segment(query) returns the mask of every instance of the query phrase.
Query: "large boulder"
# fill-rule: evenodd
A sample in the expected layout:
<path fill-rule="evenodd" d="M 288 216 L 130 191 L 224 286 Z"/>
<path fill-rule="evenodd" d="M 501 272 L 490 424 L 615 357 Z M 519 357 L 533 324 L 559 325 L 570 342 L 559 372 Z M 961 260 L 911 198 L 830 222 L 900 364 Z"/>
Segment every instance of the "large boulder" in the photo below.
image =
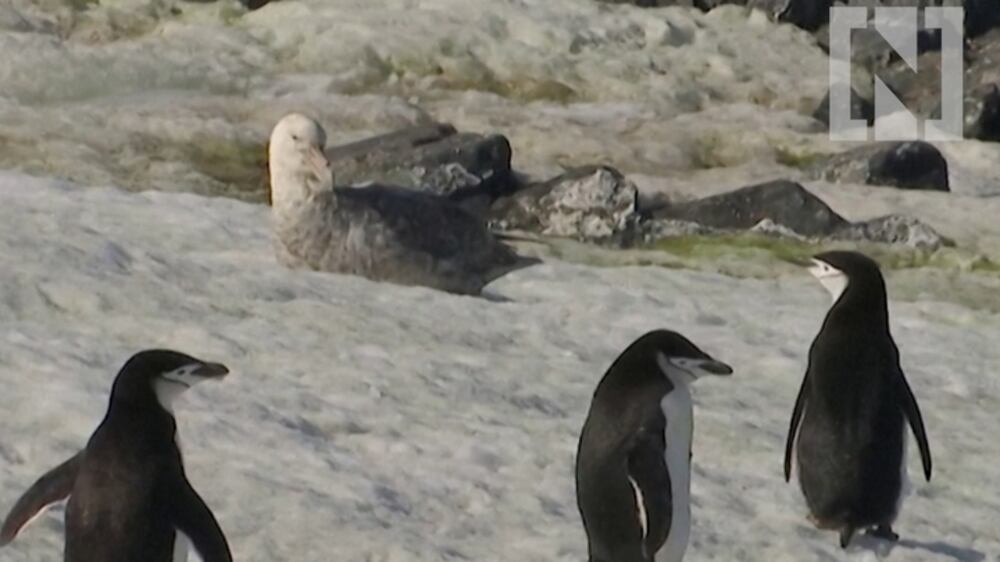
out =
<path fill-rule="evenodd" d="M 697 200 L 668 205 L 655 211 L 652 218 L 686 221 L 718 229 L 733 230 L 748 230 L 767 219 L 804 236 L 817 237 L 828 235 L 849 223 L 824 202 L 795 181 L 777 180 L 746 187 L 730 192 Z"/>
<path fill-rule="evenodd" d="M 903 189 L 949 191 L 948 164 L 941 152 L 931 144 L 921 141 L 885 142 L 868 144 L 832 156 L 813 165 L 807 172 L 814 178 L 838 183 L 861 183 L 873 185 L 895 187 Z"/>
<path fill-rule="evenodd" d="M 569 238 L 581 241 L 600 243 L 627 244 L 634 234 L 634 229 L 639 220 L 637 187 L 614 168 L 602 166 L 592 166 L 572 170 L 550 180 L 529 186 L 510 196 L 498 199 L 489 210 L 490 226 L 503 230 L 522 230 L 550 236 Z"/>
<path fill-rule="evenodd" d="M 517 181 L 511 170 L 511 145 L 503 135 L 483 135 L 472 133 L 459 133 L 450 125 L 438 123 L 411 127 L 344 145 L 328 148 L 326 152 L 335 173 L 337 183 L 341 185 L 365 184 L 370 182 L 387 183 L 440 194 L 461 202 L 471 199 L 487 199 L 487 204 L 498 197 L 516 190 Z"/>

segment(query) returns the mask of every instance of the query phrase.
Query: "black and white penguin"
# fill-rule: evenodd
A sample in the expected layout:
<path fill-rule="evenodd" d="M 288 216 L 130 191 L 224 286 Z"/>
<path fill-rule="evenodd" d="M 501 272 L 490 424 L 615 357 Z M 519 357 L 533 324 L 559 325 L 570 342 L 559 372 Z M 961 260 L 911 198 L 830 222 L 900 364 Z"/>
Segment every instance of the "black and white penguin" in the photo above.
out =
<path fill-rule="evenodd" d="M 576 467 L 577 500 L 588 539 L 589 562 L 679 562 L 683 558 L 690 536 L 690 469 L 693 411 L 689 384 L 703 375 L 728 375 L 733 372 L 729 366 L 710 357 L 682 335 L 668 330 L 655 330 L 644 335 L 630 345 L 613 363 L 597 386 L 579 443 Z"/>
<path fill-rule="evenodd" d="M 809 270 L 833 297 L 833 304 L 809 350 L 808 367 L 792 413 L 786 445 L 784 469 L 786 481 L 791 477 L 793 448 L 796 453 L 799 480 L 813 524 L 821 529 L 839 530 L 841 547 L 846 548 L 857 530 L 870 530 L 871 535 L 889 540 L 899 539 L 891 527 L 898 514 L 908 481 L 906 473 L 906 422 L 910 424 L 918 445 L 926 479 L 931 477 L 932 461 L 921 413 L 900 365 L 899 353 L 890 332 L 885 282 L 876 261 L 856 252 L 836 251 L 816 255 Z"/>
<path fill-rule="evenodd" d="M 0 546 L 8 544 L 28 522 L 53 503 L 69 498 L 65 519 L 64 562 L 180 562 L 186 560 L 188 540 L 205 562 L 232 562 L 232 556 L 226 539 L 211 511 L 187 480 L 176 438 L 176 423 L 172 413 L 173 400 L 193 385 L 205 380 L 221 378 L 229 372 L 224 365 L 202 361 L 178 352 L 163 350 L 148 350 L 136 354 L 125 363 L 114 382 L 106 415 L 84 449 L 40 478 L 18 501 L 0 528 Z"/>

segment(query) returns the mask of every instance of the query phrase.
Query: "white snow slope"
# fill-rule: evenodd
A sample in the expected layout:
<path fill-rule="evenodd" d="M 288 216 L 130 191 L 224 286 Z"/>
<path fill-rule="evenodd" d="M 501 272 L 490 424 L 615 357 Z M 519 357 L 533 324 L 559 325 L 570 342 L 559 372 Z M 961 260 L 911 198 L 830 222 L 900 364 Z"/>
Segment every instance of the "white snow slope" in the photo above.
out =
<path fill-rule="evenodd" d="M 804 370 L 807 348 L 828 307 L 828 296 L 805 272 L 760 281 L 662 268 L 592 268 L 551 261 L 501 279 L 489 288 L 506 302 L 464 297 L 336 275 L 286 271 L 272 259 L 267 209 L 230 200 L 153 192 L 129 194 L 0 172 L 0 509 L 7 510 L 36 477 L 80 448 L 104 413 L 109 386 L 122 361 L 139 349 L 164 345 L 228 364 L 234 373 L 221 383 L 200 386 L 183 397 L 176 410 L 189 476 L 218 516 L 239 561 L 583 561 L 587 552 L 573 492 L 574 449 L 594 386 L 619 351 L 648 328 L 675 328 L 737 369 L 733 378 L 702 381 L 696 388 L 693 491 L 694 530 L 687 561 L 874 560 L 867 543 L 842 554 L 834 534 L 815 531 L 806 523 L 799 491 L 781 478 L 782 451 L 789 414 Z M 993 561 L 1000 557 L 997 428 L 1000 319 L 995 315 L 927 299 L 892 303 L 893 327 L 908 377 L 921 403 L 936 461 L 933 482 L 916 481 L 918 459 L 910 453 L 915 492 L 906 502 L 897 528 L 904 538 L 887 556 L 896 561 Z M 3 562 L 61 560 L 62 511 L 53 509 L 0 553 Z"/>

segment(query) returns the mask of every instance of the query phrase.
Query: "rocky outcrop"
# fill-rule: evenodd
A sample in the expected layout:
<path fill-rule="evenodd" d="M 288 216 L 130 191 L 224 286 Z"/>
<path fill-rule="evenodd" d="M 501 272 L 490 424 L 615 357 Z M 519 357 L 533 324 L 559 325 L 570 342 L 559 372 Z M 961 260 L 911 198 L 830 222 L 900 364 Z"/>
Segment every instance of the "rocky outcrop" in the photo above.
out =
<path fill-rule="evenodd" d="M 861 94 L 856 90 L 852 88 L 850 100 L 851 102 L 851 119 L 864 119 L 870 127 L 875 121 L 875 113 L 874 104 L 871 98 Z M 830 96 L 829 90 L 823 99 L 812 115 L 816 119 L 825 125 L 829 126 L 830 122 L 829 114 Z"/>
<path fill-rule="evenodd" d="M 718 229 L 735 230 L 749 230 L 766 219 L 783 226 L 801 235 L 814 237 L 827 235 L 848 224 L 846 220 L 835 212 L 825 203 L 798 183 L 786 180 L 778 180 L 746 187 L 730 192 L 693 201 L 668 205 L 654 212 L 653 218 L 687 221 Z"/>
<path fill-rule="evenodd" d="M 835 155 L 814 165 L 808 172 L 812 177 L 832 182 L 857 183 L 896 187 L 904 189 L 949 191 L 948 167 L 946 159 L 933 145 L 920 141 L 886 142 L 866 145 Z"/>
<path fill-rule="evenodd" d="M 939 33 L 927 29 L 921 36 L 916 73 L 897 56 L 875 30 L 857 31 L 853 44 L 852 59 L 856 66 L 863 68 L 870 74 L 877 74 L 910 111 L 924 119 L 938 119 L 941 114 L 941 58 Z M 963 133 L 965 137 L 988 141 L 1000 141 L 1000 44 L 1000 27 L 967 42 L 964 53 L 965 60 L 964 91 L 964 121 Z M 854 116 L 858 119 L 863 114 L 866 119 L 871 97 L 858 95 L 859 99 L 852 99 Z M 828 100 L 824 100 L 813 115 L 821 121 L 828 124 Z M 1000 15 L 1000 3 L 995 8 Z"/>
<path fill-rule="evenodd" d="M 490 222 L 493 227 L 502 230 L 524 230 L 550 236 L 569 238 L 588 242 L 625 244 L 633 235 L 640 216 L 637 209 L 638 191 L 634 184 L 612 167 L 596 166 L 572 170 L 550 180 L 527 187 L 510 196 L 496 200 L 489 212 Z"/>
<path fill-rule="evenodd" d="M 480 199 L 476 204 L 486 206 L 496 198 L 514 191 L 517 182 L 511 170 L 511 148 L 508 140 L 501 135 L 483 135 L 472 133 L 459 133 L 449 124 L 432 124 L 407 128 L 345 145 L 328 148 L 326 152 L 339 185 L 363 184 L 369 182 L 387 183 L 437 193 L 461 202 Z"/>
<path fill-rule="evenodd" d="M 968 92 L 964 98 L 964 137 L 986 141 L 1000 142 L 1000 83 L 984 84 Z"/>
<path fill-rule="evenodd" d="M 953 242 L 940 234 L 935 229 L 913 217 L 897 215 L 889 215 L 862 222 L 852 224 L 839 230 L 831 236 L 836 239 L 875 242 L 926 250 L 935 250 L 943 246 L 953 246 Z"/>
<path fill-rule="evenodd" d="M 642 7 L 691 6 L 707 11 L 724 4 L 745 5 L 765 12 L 777 21 L 789 23 L 810 31 L 817 30 L 829 22 L 829 9 L 836 4 L 833 0 L 598 0 L 606 3 L 621 4 L 630 4 Z M 1000 8 L 994 0 L 923 0 L 840 0 L 836 5 L 904 7 L 920 7 L 944 5 L 965 7 L 965 31 L 967 36 L 974 37 L 1000 26 Z M 927 35 L 933 41 L 933 32 Z"/>
<path fill-rule="evenodd" d="M 666 206 L 645 219 L 640 226 L 638 239 L 647 244 L 665 238 L 690 235 L 704 235 L 739 232 L 747 232 L 803 241 L 841 240 L 874 242 L 932 251 L 953 243 L 929 226 L 914 217 L 891 215 L 856 223 L 849 222 L 798 183 L 786 180 L 779 180 L 742 188 L 726 193 L 688 202 Z"/>

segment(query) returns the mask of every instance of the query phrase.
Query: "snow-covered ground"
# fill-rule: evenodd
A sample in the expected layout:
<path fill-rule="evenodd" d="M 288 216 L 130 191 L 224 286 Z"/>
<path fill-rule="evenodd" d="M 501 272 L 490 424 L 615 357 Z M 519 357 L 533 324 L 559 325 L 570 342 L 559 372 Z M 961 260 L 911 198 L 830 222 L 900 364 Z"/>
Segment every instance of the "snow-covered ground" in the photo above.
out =
<path fill-rule="evenodd" d="M 828 306 L 828 295 L 805 273 L 792 270 L 765 281 L 662 268 L 594 268 L 551 261 L 510 275 L 489 287 L 498 300 L 468 298 L 337 275 L 284 271 L 272 258 L 266 208 L 229 200 L 153 192 L 138 194 L 78 186 L 2 172 L 0 184 L 0 509 L 7 509 L 37 476 L 78 449 L 101 418 L 114 372 L 131 353 L 145 347 L 168 346 L 229 364 L 234 375 L 186 394 L 176 410 L 190 478 L 216 512 L 239 561 L 407 561 L 471 560 L 579 562 L 585 558 L 585 541 L 573 498 L 573 463 L 576 441 L 595 385 L 619 350 L 648 328 L 674 327 L 737 370 L 732 379 L 703 381 L 697 386 L 693 490 L 694 531 L 688 561 L 869 560 L 870 551 L 839 552 L 835 535 L 810 529 L 796 486 L 782 481 L 781 464 L 787 421 L 802 376 L 807 348 Z M 887 557 L 899 561 L 991 561 L 1000 558 L 997 429 L 1000 317 L 926 296 L 915 302 L 892 301 L 893 325 L 908 376 L 922 405 L 935 458 L 935 479 L 916 483 L 897 526 L 904 539 Z M 52 510 L 0 553 L 3 562 L 49 562 L 61 557 L 62 512 Z"/>
<path fill-rule="evenodd" d="M 576 0 L 285 0 L 248 14 L 233 0 L 199 3 L 159 0 L 0 0 L 0 512 L 5 512 L 36 477 L 81 447 L 102 416 L 112 378 L 124 360 L 137 350 L 162 345 L 226 363 L 234 374 L 218 385 L 202 385 L 184 397 L 177 414 L 190 478 L 217 514 L 239 562 L 417 562 L 447 560 L 581 562 L 586 545 L 573 494 L 573 454 L 593 388 L 618 351 L 649 328 L 675 328 L 738 370 L 731 380 L 705 380 L 696 387 L 693 562 L 867 560 L 875 555 L 864 549 L 842 554 L 835 536 L 810 529 L 797 488 L 780 477 L 784 437 L 809 345 L 829 304 L 825 292 L 807 274 L 763 256 L 748 265 L 754 276 L 653 267 L 604 268 L 553 261 L 506 276 L 490 287 L 493 299 L 467 298 L 336 275 L 285 271 L 272 258 L 266 207 L 175 192 L 240 195 L 258 188 L 264 140 L 286 110 L 306 110 L 321 119 L 334 144 L 432 119 L 511 138 L 516 169 L 542 175 L 568 165 L 606 162 L 631 175 L 644 191 L 691 198 L 799 172 L 794 163 L 839 149 L 808 115 L 826 92 L 827 62 L 811 35 L 741 8 L 725 7 L 706 14 L 679 8 L 647 10 Z M 936 463 L 933 483 L 916 482 L 897 528 L 904 539 L 887 557 L 902 562 L 1000 560 L 998 469 L 1000 276 L 937 267 L 889 272 L 894 332 L 926 420 Z M 812 182 L 807 186 L 852 221 L 896 212 L 915 215 L 958 242 L 958 253 L 1000 259 L 1000 196 L 1000 171 L 1000 145 L 969 141 L 939 146 L 949 159 L 953 195 Z M 0 562 L 47 562 L 61 559 L 62 514 L 58 509 L 36 522 L 0 554 Z"/>

